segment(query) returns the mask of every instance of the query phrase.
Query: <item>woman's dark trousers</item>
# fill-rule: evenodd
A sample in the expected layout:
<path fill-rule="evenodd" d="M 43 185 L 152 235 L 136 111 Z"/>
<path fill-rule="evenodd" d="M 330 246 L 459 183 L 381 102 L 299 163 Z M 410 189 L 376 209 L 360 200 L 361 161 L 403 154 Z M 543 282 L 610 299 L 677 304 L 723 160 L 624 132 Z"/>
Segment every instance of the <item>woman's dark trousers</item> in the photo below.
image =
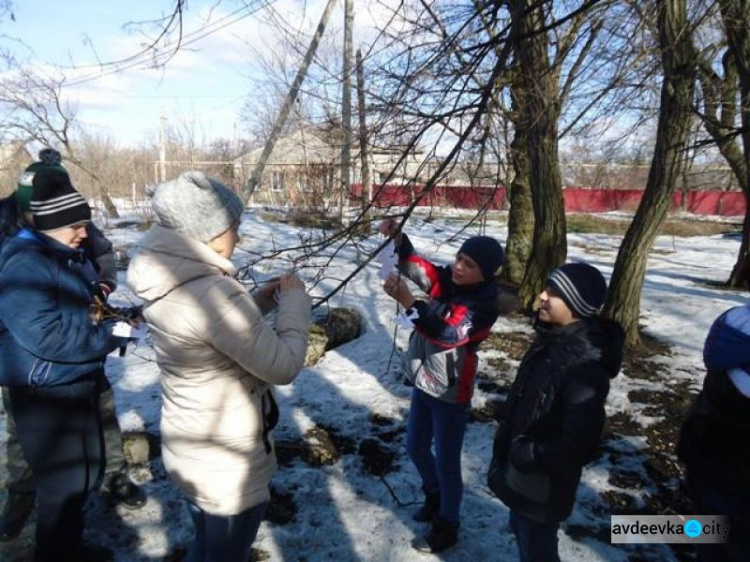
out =
<path fill-rule="evenodd" d="M 35 557 L 37 561 L 59 561 L 76 560 L 81 554 L 83 529 L 83 506 L 90 491 L 97 485 L 103 470 L 102 432 L 98 412 L 97 378 L 93 375 L 85 380 L 66 385 L 43 387 L 16 387 L 10 389 L 10 399 L 18 436 L 24 455 L 32 469 L 38 502 Z"/>

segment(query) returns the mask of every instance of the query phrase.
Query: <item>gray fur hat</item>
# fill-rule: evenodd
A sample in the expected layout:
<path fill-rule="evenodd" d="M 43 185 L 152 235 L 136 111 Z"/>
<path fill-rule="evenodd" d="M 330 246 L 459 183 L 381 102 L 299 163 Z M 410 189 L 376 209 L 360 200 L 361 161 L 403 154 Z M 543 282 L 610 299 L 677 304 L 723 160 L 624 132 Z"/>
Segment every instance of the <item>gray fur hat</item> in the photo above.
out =
<path fill-rule="evenodd" d="M 177 179 L 160 184 L 147 191 L 152 198 L 152 207 L 159 225 L 165 227 L 202 242 L 207 242 L 226 231 L 235 223 L 239 221 L 244 209 L 244 205 L 241 199 L 225 185 L 199 171 L 189 171 L 180 175 Z"/>

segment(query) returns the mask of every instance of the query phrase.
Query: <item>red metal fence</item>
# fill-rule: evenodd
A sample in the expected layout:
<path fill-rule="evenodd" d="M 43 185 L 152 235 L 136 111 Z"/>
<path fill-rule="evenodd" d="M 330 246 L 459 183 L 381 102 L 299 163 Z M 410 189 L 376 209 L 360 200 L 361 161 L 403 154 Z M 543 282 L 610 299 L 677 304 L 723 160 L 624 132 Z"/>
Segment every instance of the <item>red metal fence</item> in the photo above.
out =
<path fill-rule="evenodd" d="M 595 189 L 567 187 L 563 191 L 566 212 L 603 212 L 619 210 L 636 211 L 644 190 L 621 190 Z M 488 208 L 493 210 L 502 209 L 506 198 L 506 190 L 502 187 L 437 186 L 419 202 L 419 206 L 437 206 L 470 209 Z M 703 215 L 744 216 L 746 205 L 745 197 L 742 192 L 698 191 L 692 191 L 685 193 L 677 192 L 672 195 L 672 211 L 684 210 L 689 213 Z M 423 190 L 423 186 L 394 185 L 393 184 L 373 186 L 373 199 L 378 207 L 409 205 Z M 353 205 L 361 192 L 361 184 L 353 184 L 350 195 Z"/>

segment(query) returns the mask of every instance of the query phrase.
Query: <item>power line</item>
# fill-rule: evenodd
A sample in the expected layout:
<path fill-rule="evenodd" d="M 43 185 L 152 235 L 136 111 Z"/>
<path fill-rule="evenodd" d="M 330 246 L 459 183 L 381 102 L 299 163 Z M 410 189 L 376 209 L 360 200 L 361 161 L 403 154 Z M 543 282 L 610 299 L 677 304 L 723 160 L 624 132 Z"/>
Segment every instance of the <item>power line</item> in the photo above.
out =
<path fill-rule="evenodd" d="M 112 67 L 108 70 L 88 74 L 66 82 L 66 86 L 77 86 L 138 67 L 145 63 L 149 63 L 150 68 L 157 67 L 163 64 L 174 55 L 175 47 L 171 45 L 165 45 L 160 47 L 152 43 L 152 47 L 137 54 L 118 61 L 107 62 L 95 65 L 59 67 L 63 69 L 79 69 Z M 254 14 L 267 5 L 269 0 L 257 0 L 251 4 L 244 6 L 201 28 L 182 36 L 180 41 L 177 45 L 177 49 L 184 48 L 220 31 Z"/>

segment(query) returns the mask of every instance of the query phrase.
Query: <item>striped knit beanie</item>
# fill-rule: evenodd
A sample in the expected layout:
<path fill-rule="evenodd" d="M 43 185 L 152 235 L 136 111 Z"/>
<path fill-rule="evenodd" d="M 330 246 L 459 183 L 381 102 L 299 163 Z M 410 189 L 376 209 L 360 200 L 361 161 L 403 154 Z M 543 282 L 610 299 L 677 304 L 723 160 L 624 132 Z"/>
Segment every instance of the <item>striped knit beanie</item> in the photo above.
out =
<path fill-rule="evenodd" d="M 78 224 L 91 221 L 91 210 L 86 200 L 72 185 L 68 175 L 65 171 L 55 168 L 41 168 L 35 174 L 33 180 L 33 193 L 30 205 L 30 209 L 34 219 L 34 226 L 41 231 L 51 231 Z"/>
<path fill-rule="evenodd" d="M 559 267 L 551 273 L 547 283 L 565 302 L 568 306 L 580 318 L 595 316 L 603 304 L 606 297 L 607 287 L 605 279 L 597 268 L 585 263 L 569 263 Z"/>

